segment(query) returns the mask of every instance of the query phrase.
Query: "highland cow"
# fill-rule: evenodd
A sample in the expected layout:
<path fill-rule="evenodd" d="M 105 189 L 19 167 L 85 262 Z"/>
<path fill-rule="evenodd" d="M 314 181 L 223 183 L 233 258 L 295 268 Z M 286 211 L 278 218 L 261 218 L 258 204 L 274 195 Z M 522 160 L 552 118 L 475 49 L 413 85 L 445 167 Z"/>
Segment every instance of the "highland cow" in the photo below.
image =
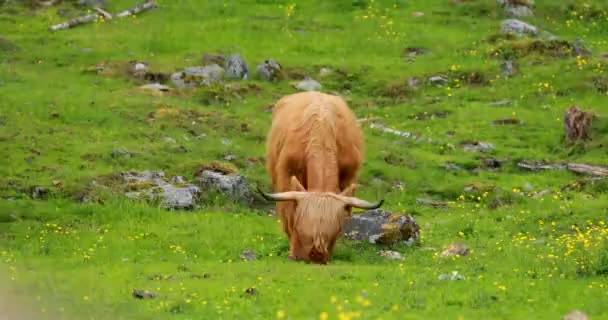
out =
<path fill-rule="evenodd" d="M 382 206 L 383 200 L 375 204 L 354 197 L 357 175 L 363 159 L 364 148 L 362 132 L 353 113 L 341 97 L 317 92 L 302 92 L 283 97 L 274 106 L 272 117 L 272 125 L 268 135 L 266 155 L 267 167 L 275 193 L 269 194 L 259 190 L 266 199 L 277 201 L 277 211 L 290 244 L 289 258 L 324 264 L 328 262 L 343 224 L 352 214 L 352 208 L 373 209 Z"/>

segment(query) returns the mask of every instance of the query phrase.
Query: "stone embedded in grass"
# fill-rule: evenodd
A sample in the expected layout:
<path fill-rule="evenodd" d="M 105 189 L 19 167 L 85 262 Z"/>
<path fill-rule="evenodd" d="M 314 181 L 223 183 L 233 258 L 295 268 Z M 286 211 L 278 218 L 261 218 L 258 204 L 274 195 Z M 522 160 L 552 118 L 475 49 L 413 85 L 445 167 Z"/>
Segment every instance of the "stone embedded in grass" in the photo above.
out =
<path fill-rule="evenodd" d="M 436 75 L 434 76 L 430 76 L 427 80 L 428 83 L 432 85 L 434 85 L 438 87 L 442 87 L 448 84 L 448 80 L 449 81 L 447 77 L 443 75 Z"/>
<path fill-rule="evenodd" d="M 484 158 L 482 159 L 481 160 L 482 164 L 482 168 L 487 169 L 497 169 L 501 168 L 502 164 L 502 161 L 499 160 L 494 158 Z"/>
<path fill-rule="evenodd" d="M 248 66 L 244 59 L 238 54 L 234 53 L 229 55 L 229 56 L 225 62 L 224 67 L 226 71 L 225 76 L 230 79 L 247 79 L 248 75 Z"/>
<path fill-rule="evenodd" d="M 158 172 L 144 171 L 142 172 L 130 172 L 122 173 L 121 176 L 125 184 L 124 187 L 128 191 L 124 194 L 130 198 L 151 201 L 160 201 L 162 206 L 167 209 L 191 209 L 195 207 L 201 191 L 199 187 L 189 184 L 178 183 L 185 180 L 172 180 L 173 183 L 167 182 L 163 172 Z"/>
<path fill-rule="evenodd" d="M 253 296 L 259 294 L 259 291 L 254 287 L 250 287 L 245 290 L 243 294 L 241 294 L 241 297 Z"/>
<path fill-rule="evenodd" d="M 209 86 L 222 80 L 226 71 L 220 66 L 216 64 L 210 64 L 212 65 L 187 67 L 181 72 L 173 73 L 170 77 L 172 84 L 178 88 L 202 86 Z"/>
<path fill-rule="evenodd" d="M 507 77 L 511 77 L 519 73 L 519 67 L 517 63 L 513 61 L 509 60 L 502 62 L 500 66 L 502 76 Z"/>
<path fill-rule="evenodd" d="M 129 158 L 135 155 L 135 154 L 125 149 L 119 148 L 115 149 L 113 149 L 110 154 L 112 158 Z"/>
<path fill-rule="evenodd" d="M 438 277 L 439 280 L 449 280 L 453 281 L 462 280 L 466 280 L 466 277 L 458 272 L 459 271 L 453 271 L 449 274 L 440 274 Z"/>
<path fill-rule="evenodd" d="M 319 90 L 323 87 L 320 83 L 313 79 L 307 76 L 301 81 L 294 86 L 297 89 L 301 91 L 317 91 Z"/>
<path fill-rule="evenodd" d="M 500 100 L 502 101 L 497 101 L 489 103 L 490 106 L 499 107 L 504 107 L 509 106 L 513 104 L 513 101 L 511 100 Z"/>
<path fill-rule="evenodd" d="M 486 142 L 474 141 L 465 141 L 461 143 L 461 145 L 466 152 L 488 152 L 493 150 L 494 149 L 494 145 L 490 143 Z"/>
<path fill-rule="evenodd" d="M 532 10 L 533 2 L 532 0 L 497 0 L 498 5 L 503 8 L 507 16 L 514 17 L 527 17 L 535 15 Z"/>
<path fill-rule="evenodd" d="M 513 33 L 519 36 L 523 36 L 527 35 L 534 36 L 538 36 L 539 32 L 537 28 L 534 26 L 519 20 L 515 19 L 507 19 L 502 22 L 500 29 L 503 34 Z"/>
<path fill-rule="evenodd" d="M 440 253 L 439 257 L 444 258 L 446 258 L 458 256 L 468 256 L 470 252 L 469 248 L 465 244 L 457 242 L 450 244 L 444 251 Z"/>
<path fill-rule="evenodd" d="M 277 61 L 272 58 L 270 58 L 257 65 L 256 69 L 258 77 L 263 80 L 272 81 L 276 80 L 280 78 L 282 69 L 280 65 Z"/>
<path fill-rule="evenodd" d="M 404 243 L 411 245 L 419 241 L 420 235 L 420 228 L 417 222 L 410 215 L 395 213 L 379 209 L 375 209 L 359 214 L 354 214 L 348 222 L 343 226 L 342 231 L 348 239 L 359 241 L 366 241 L 377 244 L 389 244 Z"/>
<path fill-rule="evenodd" d="M 440 166 L 449 171 L 458 171 L 463 170 L 461 167 L 454 163 L 450 162 L 445 162 L 441 164 L 440 165 Z"/>
<path fill-rule="evenodd" d="M 225 64 L 226 60 L 225 55 L 221 53 L 204 53 L 202 59 L 202 65 L 204 66 L 209 65 L 216 64 L 221 66 Z"/>
<path fill-rule="evenodd" d="M 49 193 L 49 189 L 45 187 L 40 186 L 36 186 L 32 188 L 31 195 L 32 198 L 38 200 L 46 199 L 48 197 Z"/>
<path fill-rule="evenodd" d="M 443 201 L 439 201 L 435 200 L 418 198 L 416 201 L 419 205 L 427 206 L 435 208 L 439 208 L 444 209 L 448 208 L 448 202 Z"/>
<path fill-rule="evenodd" d="M 155 292 L 147 290 L 133 289 L 132 294 L 132 296 L 138 299 L 153 299 L 157 297 L 157 295 Z"/>
<path fill-rule="evenodd" d="M 493 121 L 492 124 L 495 125 L 523 125 L 524 123 L 523 121 L 518 119 L 512 118 L 507 118 L 503 119 L 498 119 Z"/>
<path fill-rule="evenodd" d="M 257 256 L 251 251 L 249 250 L 245 250 L 240 256 L 241 259 L 247 261 L 252 261 L 257 260 Z"/>
<path fill-rule="evenodd" d="M 378 252 L 379 256 L 383 257 L 390 260 L 395 260 L 404 261 L 405 259 L 399 252 L 390 250 L 382 250 Z"/>
<path fill-rule="evenodd" d="M 226 174 L 219 172 L 208 170 L 202 170 L 195 178 L 196 183 L 200 187 L 202 191 L 218 191 L 229 196 L 232 199 L 236 201 L 241 201 L 249 203 L 254 199 L 249 189 L 249 185 L 246 177 L 240 175 L 230 174 Z"/>
<path fill-rule="evenodd" d="M 150 94 L 156 96 L 163 96 L 170 92 L 171 88 L 165 85 L 164 85 L 157 83 L 151 83 L 153 84 L 148 84 L 140 86 L 138 89 L 142 92 Z"/>
<path fill-rule="evenodd" d="M 572 310 L 561 319 L 566 320 L 589 320 L 589 317 L 583 312 L 579 310 Z"/>
<path fill-rule="evenodd" d="M 102 8 L 102 9 L 106 7 L 107 3 L 106 2 L 108 1 L 104 0 L 78 0 L 77 4 L 81 6 L 85 6 L 89 8 L 97 8 L 95 7 Z"/>

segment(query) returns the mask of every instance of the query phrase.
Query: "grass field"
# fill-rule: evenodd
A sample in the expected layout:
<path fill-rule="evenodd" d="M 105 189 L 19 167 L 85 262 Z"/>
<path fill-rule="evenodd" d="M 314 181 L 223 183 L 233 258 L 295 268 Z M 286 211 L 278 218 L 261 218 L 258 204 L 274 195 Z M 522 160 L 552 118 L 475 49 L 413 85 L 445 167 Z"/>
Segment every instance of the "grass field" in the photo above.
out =
<path fill-rule="evenodd" d="M 578 38 L 592 51 L 589 56 L 575 56 L 560 41 L 539 50 L 532 39 L 497 36 L 505 13 L 493 0 L 329 1 L 230 1 L 158 0 L 158 8 L 134 17 L 98 22 L 52 33 L 46 28 L 85 12 L 66 2 L 55 7 L 33 10 L 17 1 L 0 1 L 0 253 L 3 291 L 15 301 L 16 313 L 37 313 L 36 319 L 491 319 L 558 319 L 575 308 L 583 311 L 592 319 L 608 319 L 608 180 L 579 175 L 566 170 L 527 171 L 516 166 L 521 159 L 608 165 L 608 50 L 608 4 L 598 0 L 535 0 L 535 16 L 521 19 L 572 44 Z M 412 214 L 421 226 L 422 237 L 418 246 L 394 245 L 387 248 L 340 239 L 330 265 L 322 266 L 287 261 L 288 245 L 276 217 L 221 196 L 208 197 L 196 211 L 170 211 L 110 192 L 95 194 L 96 201 L 82 203 L 78 200 L 94 178 L 130 170 L 154 170 L 191 179 L 196 168 L 232 154 L 231 164 L 252 183 L 270 187 L 262 157 L 271 114 L 264 111 L 281 96 L 297 91 L 291 85 L 306 74 L 323 84 L 322 91 L 342 94 L 359 118 L 370 118 L 387 127 L 429 138 L 432 142 L 396 136 L 364 125 L 366 151 L 358 195 L 369 200 L 385 198 L 385 210 Z M 249 65 L 250 79 L 228 81 L 232 88 L 195 88 L 158 96 L 139 92 L 137 80 L 121 72 L 97 74 L 99 63 L 120 64 L 132 60 L 147 61 L 153 71 L 170 73 L 201 63 L 203 53 L 240 53 Z M 592 140 L 571 145 L 564 142 L 563 113 L 572 103 L 597 114 Z M 255 78 L 255 65 L 272 56 L 285 70 L 288 78 L 274 83 Z M 472 250 L 466 257 L 440 258 L 438 254 L 452 242 L 463 242 Z M 460 144 L 467 141 L 490 142 L 495 148 L 487 152 L 467 152 Z M 501 64 L 506 58 L 517 62 L 521 72 L 511 77 L 502 76 Z M 110 0 L 106 11 L 115 12 L 134 6 L 135 1 Z M 383 248 L 401 252 L 405 261 L 387 260 L 376 253 Z M 419 205 L 418 198 L 450 202 L 446 210 Z M 426 79 L 441 73 L 448 78 L 443 87 L 425 83 Z M 133 289 L 155 292 L 155 299 L 135 299 Z M 460 281 L 440 280 L 438 276 L 456 271 L 466 278 Z M 32 187 L 46 187 L 48 198 L 32 199 Z M 502 165 L 493 169 L 482 166 L 485 158 L 498 159 Z M 247 249 L 255 253 L 256 261 L 244 261 L 238 257 Z M 494 125 L 499 119 L 518 119 L 521 124 Z M 427 53 L 410 57 L 406 48 L 422 48 Z M 407 84 L 410 78 L 421 79 L 416 89 Z M 131 156 L 116 156 L 116 150 L 126 150 Z M 334 71 L 325 75 L 318 74 L 323 67 Z M 491 105 L 498 101 L 510 101 L 504 106 Z M 445 162 L 460 170 L 446 170 Z"/>

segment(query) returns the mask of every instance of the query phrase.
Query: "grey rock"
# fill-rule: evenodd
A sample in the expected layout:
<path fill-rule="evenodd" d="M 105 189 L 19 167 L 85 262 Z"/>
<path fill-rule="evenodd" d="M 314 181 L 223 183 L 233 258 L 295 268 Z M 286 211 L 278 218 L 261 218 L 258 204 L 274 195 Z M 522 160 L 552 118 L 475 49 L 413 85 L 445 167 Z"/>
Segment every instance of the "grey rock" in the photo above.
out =
<path fill-rule="evenodd" d="M 470 141 L 472 142 L 466 142 L 462 143 L 462 146 L 465 151 L 470 152 L 488 152 L 494 149 L 494 145 L 490 143 L 486 142 Z"/>
<path fill-rule="evenodd" d="M 416 77 L 412 77 L 407 80 L 407 82 L 409 87 L 413 89 L 418 89 L 418 88 L 420 84 L 420 79 Z"/>
<path fill-rule="evenodd" d="M 128 172 L 120 174 L 127 185 L 134 182 L 143 184 L 147 186 L 139 190 L 125 193 L 126 196 L 133 199 L 138 199 L 152 201 L 160 200 L 163 208 L 170 209 L 191 209 L 195 207 L 201 191 L 199 187 L 186 183 L 182 177 L 174 177 L 167 183 L 163 172 L 158 172 L 144 171 L 142 172 Z"/>
<path fill-rule="evenodd" d="M 152 83 L 150 84 L 146 84 L 139 87 L 140 90 L 154 91 L 161 92 L 169 92 L 171 88 L 165 85 L 164 85 L 157 83 Z"/>
<path fill-rule="evenodd" d="M 449 274 L 443 274 L 439 275 L 438 279 L 441 280 L 448 280 L 453 281 L 462 280 L 466 280 L 466 277 L 458 272 L 459 271 L 453 271 Z"/>
<path fill-rule="evenodd" d="M 41 186 L 36 186 L 32 188 L 31 197 L 34 199 L 39 200 L 44 199 L 48 196 L 49 192 L 49 189 Z"/>
<path fill-rule="evenodd" d="M 119 158 L 123 157 L 128 158 L 132 156 L 133 154 L 130 152 L 128 150 L 119 148 L 120 149 L 116 149 L 112 150 L 111 155 L 112 158 Z"/>
<path fill-rule="evenodd" d="M 324 67 L 322 67 L 319 71 L 319 76 L 324 77 L 329 75 L 333 73 L 333 72 L 330 68 Z"/>
<path fill-rule="evenodd" d="M 163 137 L 163 141 L 167 143 L 174 144 L 178 142 L 173 138 L 169 137 L 165 137 L 164 139 Z"/>
<path fill-rule="evenodd" d="M 176 87 L 181 88 L 188 86 L 190 87 L 203 86 L 208 86 L 214 83 L 220 82 L 224 76 L 225 70 L 217 64 L 210 64 L 212 65 L 202 66 L 187 67 L 181 72 L 173 73 L 170 77 L 171 81 Z"/>
<path fill-rule="evenodd" d="M 465 256 L 469 255 L 470 252 L 469 247 L 462 243 L 455 242 L 451 244 L 450 244 L 444 251 L 440 253 L 439 257 L 443 258 L 447 258 L 457 256 Z"/>
<path fill-rule="evenodd" d="M 236 201 L 251 202 L 253 199 L 252 195 L 249 189 L 248 181 L 246 177 L 239 175 L 226 175 L 222 173 L 209 170 L 203 170 L 195 179 L 196 183 L 203 191 L 212 190 L 218 191 L 229 196 Z"/>
<path fill-rule="evenodd" d="M 566 320 L 589 320 L 589 317 L 583 312 L 579 310 L 572 310 L 561 319 Z"/>
<path fill-rule="evenodd" d="M 107 4 L 106 1 L 107 0 L 78 0 L 77 4 L 81 6 L 85 6 L 91 8 L 99 7 L 100 8 L 105 8 Z"/>
<path fill-rule="evenodd" d="M 176 87 L 179 88 L 184 88 L 187 86 L 186 83 L 183 78 L 184 78 L 184 73 L 182 72 L 176 72 L 172 74 L 171 73 L 170 79 L 171 83 Z"/>
<path fill-rule="evenodd" d="M 281 71 L 281 67 L 279 63 L 271 58 L 264 61 L 258 65 L 256 70 L 259 78 L 263 80 L 272 81 L 278 79 Z"/>
<path fill-rule="evenodd" d="M 453 163 L 449 162 L 446 162 L 439 165 L 449 171 L 459 171 L 463 169 L 459 166 Z"/>
<path fill-rule="evenodd" d="M 592 53 L 591 49 L 588 48 L 584 43 L 582 39 L 575 39 L 573 42 L 573 52 L 576 56 L 587 57 L 591 55 Z"/>
<path fill-rule="evenodd" d="M 430 199 L 418 198 L 417 200 L 416 198 L 416 203 L 423 206 L 427 206 L 435 208 L 442 208 L 444 209 L 449 207 L 448 203 L 444 201 L 439 201 Z"/>
<path fill-rule="evenodd" d="M 321 90 L 322 86 L 319 82 L 309 77 L 307 77 L 304 79 L 295 86 L 295 88 L 301 91 L 316 91 Z"/>
<path fill-rule="evenodd" d="M 257 260 L 257 258 L 255 254 L 251 251 L 249 250 L 245 250 L 240 256 L 240 257 L 242 260 L 251 261 Z"/>
<path fill-rule="evenodd" d="M 400 253 L 395 251 L 389 250 L 382 250 L 377 253 L 380 255 L 380 256 L 390 260 L 395 260 L 404 261 L 405 259 Z"/>
<path fill-rule="evenodd" d="M 501 74 L 506 77 L 511 77 L 519 73 L 519 67 L 517 63 L 509 60 L 510 61 L 506 61 L 502 62 L 500 66 L 501 70 Z"/>
<path fill-rule="evenodd" d="M 404 48 L 404 53 L 406 56 L 413 57 L 417 56 L 426 55 L 430 53 L 430 50 L 429 50 L 425 48 L 409 47 L 405 49 Z"/>
<path fill-rule="evenodd" d="M 379 209 L 367 211 L 361 214 L 354 214 L 349 221 L 344 224 L 342 231 L 348 239 L 359 241 L 367 241 L 371 243 L 382 244 L 388 244 L 405 243 L 411 246 L 418 241 L 420 237 L 420 228 L 417 222 L 410 215 L 397 214 L 387 211 Z"/>
<path fill-rule="evenodd" d="M 536 36 L 540 33 L 536 27 L 522 21 L 515 19 L 506 19 L 501 24 L 501 33 L 513 33 L 519 36 L 523 36 L 528 35 L 532 36 Z"/>
<path fill-rule="evenodd" d="M 500 100 L 502 101 L 497 101 L 489 103 L 490 106 L 500 107 L 509 106 L 513 104 L 513 101 L 509 100 Z"/>
<path fill-rule="evenodd" d="M 523 190 L 526 191 L 530 192 L 535 190 L 535 187 L 531 184 L 528 182 L 526 182 L 523 187 Z"/>
<path fill-rule="evenodd" d="M 446 76 L 440 75 L 435 75 L 437 76 L 432 76 L 427 79 L 428 82 L 433 85 L 438 86 L 440 87 L 448 84 L 448 79 Z"/>
<path fill-rule="evenodd" d="M 234 54 L 230 54 L 225 63 L 226 75 L 225 73 L 226 78 L 235 79 L 247 79 L 248 75 L 248 66 L 244 59 L 238 54 L 232 53 Z"/>
<path fill-rule="evenodd" d="M 516 5 L 506 6 L 505 10 L 508 16 L 513 17 L 527 17 L 534 16 L 532 9 L 526 6 Z"/>

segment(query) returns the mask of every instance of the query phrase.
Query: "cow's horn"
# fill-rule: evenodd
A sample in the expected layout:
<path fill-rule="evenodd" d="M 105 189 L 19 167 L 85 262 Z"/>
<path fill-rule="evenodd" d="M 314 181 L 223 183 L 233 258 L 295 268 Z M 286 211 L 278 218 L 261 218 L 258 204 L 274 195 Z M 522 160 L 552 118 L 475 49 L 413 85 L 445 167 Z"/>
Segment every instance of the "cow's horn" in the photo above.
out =
<path fill-rule="evenodd" d="M 355 208 L 370 210 L 376 209 L 381 207 L 384 202 L 384 199 L 380 200 L 379 202 L 374 204 L 358 198 L 354 197 L 345 197 L 344 196 L 343 201 L 349 205 Z"/>
<path fill-rule="evenodd" d="M 257 189 L 258 191 L 266 200 L 271 201 L 285 201 L 296 200 L 302 197 L 305 193 L 305 192 L 290 191 L 286 192 L 276 193 L 266 193 L 261 190 L 258 185 Z"/>

